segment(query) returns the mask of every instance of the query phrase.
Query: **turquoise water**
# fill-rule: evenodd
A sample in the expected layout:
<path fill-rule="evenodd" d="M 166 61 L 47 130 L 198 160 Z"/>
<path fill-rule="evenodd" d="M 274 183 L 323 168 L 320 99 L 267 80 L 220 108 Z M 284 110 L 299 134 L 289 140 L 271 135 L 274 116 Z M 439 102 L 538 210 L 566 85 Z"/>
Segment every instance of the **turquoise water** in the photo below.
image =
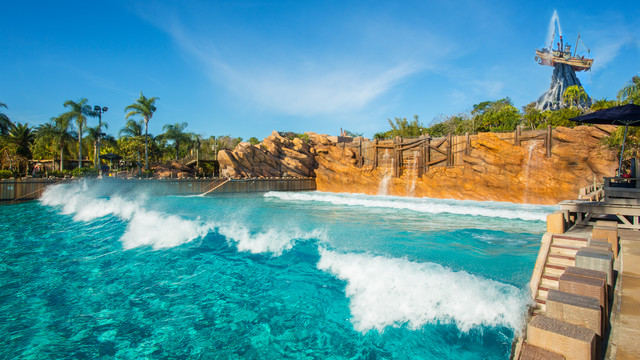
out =
<path fill-rule="evenodd" d="M 537 252 L 546 214 L 555 210 L 551 207 L 480 202 L 305 192 L 200 197 L 154 196 L 151 190 L 125 183 L 104 181 L 67 184 L 50 187 L 40 201 L 0 207 L 1 256 L 0 269 L 0 358 L 7 359 L 366 359 L 508 359 L 513 336 L 522 327 L 522 313 L 530 300 L 525 290 Z"/>

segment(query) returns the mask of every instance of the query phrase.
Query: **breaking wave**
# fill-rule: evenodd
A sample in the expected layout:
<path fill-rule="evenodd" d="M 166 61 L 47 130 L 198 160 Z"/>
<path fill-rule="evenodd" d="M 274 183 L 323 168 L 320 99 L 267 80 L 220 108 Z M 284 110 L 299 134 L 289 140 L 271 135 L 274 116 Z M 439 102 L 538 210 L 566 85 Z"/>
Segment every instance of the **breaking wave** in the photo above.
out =
<path fill-rule="evenodd" d="M 432 214 L 448 213 L 452 214 L 463 215 L 493 217 L 508 219 L 518 219 L 528 221 L 546 221 L 546 215 L 552 212 L 552 207 L 548 206 L 524 205 L 510 203 L 450 200 L 427 198 L 414 198 L 391 196 L 380 196 L 353 194 L 340 194 L 317 192 L 267 192 L 264 197 L 276 198 L 286 201 L 307 201 L 326 202 L 336 205 L 357 206 L 381 208 L 399 209 Z"/>
<path fill-rule="evenodd" d="M 473 328 L 483 326 L 495 327 L 504 326 L 519 332 L 524 322 L 523 315 L 529 302 L 526 292 L 510 285 L 472 275 L 463 271 L 453 271 L 435 263 L 418 263 L 398 258 L 390 258 L 365 254 L 344 254 L 324 249 L 320 249 L 321 257 L 317 268 L 328 272 L 346 282 L 345 293 L 350 299 L 350 308 L 354 328 L 362 333 L 374 329 L 381 332 L 388 326 L 398 327 L 405 325 L 415 330 L 426 324 L 454 324 L 463 332 L 467 332 Z"/>
<path fill-rule="evenodd" d="M 228 223 L 230 224 L 218 227 L 218 232 L 225 237 L 237 247 L 238 251 L 254 253 L 269 253 L 275 256 L 279 256 L 285 251 L 292 249 L 297 242 L 314 239 L 317 240 L 322 240 L 326 239 L 326 233 L 318 229 L 307 232 L 296 228 L 287 229 L 275 228 L 269 228 L 265 230 L 255 232 L 240 223 Z"/>
<path fill-rule="evenodd" d="M 146 200 L 142 196 L 134 200 L 128 200 L 118 196 L 107 198 L 102 198 L 84 181 L 79 183 L 50 186 L 44 192 L 41 198 L 42 204 L 50 206 L 60 206 L 64 214 L 72 215 L 75 221 L 89 221 L 110 215 L 127 222 L 126 229 L 120 240 L 125 249 L 129 249 L 142 246 L 151 246 L 156 249 L 173 247 L 204 237 L 212 227 L 200 220 L 189 220 L 182 217 L 148 209 L 144 205 Z"/>
<path fill-rule="evenodd" d="M 63 214 L 72 215 L 74 221 L 81 221 L 85 222 L 108 216 L 115 216 L 126 223 L 126 228 L 120 240 L 125 250 L 143 246 L 150 246 L 154 249 L 170 248 L 205 237 L 210 231 L 215 231 L 226 238 L 229 245 L 235 245 L 238 251 L 256 253 L 268 253 L 277 256 L 290 249 L 298 242 L 313 239 L 323 240 L 327 235 L 321 230 L 304 231 L 294 227 L 253 230 L 244 225 L 242 221 L 226 221 L 217 223 L 195 219 L 186 219 L 180 216 L 149 209 L 143 193 L 131 199 L 131 194 L 121 195 L 101 196 L 100 190 L 85 180 L 74 184 L 62 184 L 48 187 L 43 194 L 41 201 L 43 205 L 60 207 Z"/>

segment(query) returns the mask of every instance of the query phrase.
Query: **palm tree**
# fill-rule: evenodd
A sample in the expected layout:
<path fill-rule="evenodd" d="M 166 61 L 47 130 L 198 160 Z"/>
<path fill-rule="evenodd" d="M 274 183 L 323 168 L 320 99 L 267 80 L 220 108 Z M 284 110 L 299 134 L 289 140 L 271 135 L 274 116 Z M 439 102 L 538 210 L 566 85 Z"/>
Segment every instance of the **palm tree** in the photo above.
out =
<path fill-rule="evenodd" d="M 17 123 L 17 124 L 11 126 L 7 134 L 2 136 L 3 149 L 16 156 L 26 162 L 32 158 L 32 153 L 31 148 L 35 140 L 36 134 L 33 128 L 31 128 L 26 124 Z M 19 170 L 19 164 L 18 166 L 18 172 Z"/>
<path fill-rule="evenodd" d="M 587 100 L 587 95 L 582 86 L 573 85 L 568 87 L 567 87 L 563 95 L 563 100 L 565 103 L 569 103 L 572 109 L 575 102 L 577 108 L 581 102 Z"/>
<path fill-rule="evenodd" d="M 12 123 L 7 115 L 3 113 L 0 113 L 0 135 L 5 134 L 6 134 L 9 129 L 11 128 L 12 124 Z M 0 102 L 0 108 L 7 108 L 7 104 Z"/>
<path fill-rule="evenodd" d="M 65 108 L 69 108 L 70 110 L 60 116 L 65 117 L 71 120 L 75 120 L 76 124 L 78 128 L 78 160 L 79 158 L 78 168 L 82 168 L 82 142 L 83 128 L 86 124 L 86 120 L 87 116 L 95 116 L 90 106 L 87 105 L 88 100 L 85 97 L 76 102 L 69 100 L 65 101 L 64 106 Z"/>
<path fill-rule="evenodd" d="M 50 122 L 40 126 L 37 131 L 37 138 L 43 141 L 56 144 L 60 151 L 60 171 L 64 170 L 63 165 L 64 147 L 70 142 L 74 140 L 73 134 L 70 130 L 70 119 L 65 116 L 58 116 L 53 118 L 52 118 Z"/>
<path fill-rule="evenodd" d="M 176 151 L 176 155 L 175 159 L 178 160 L 178 156 L 179 148 L 181 142 L 190 140 L 190 135 L 182 131 L 189 125 L 184 122 L 183 123 L 169 124 L 162 126 L 165 133 L 161 135 L 163 139 L 170 140 L 174 141 L 174 146 Z"/>
<path fill-rule="evenodd" d="M 148 122 L 152 117 L 154 112 L 156 111 L 155 102 L 158 98 L 154 97 L 148 98 L 144 96 L 142 92 L 140 94 L 140 98 L 137 99 L 136 102 L 126 107 L 125 107 L 124 111 L 127 112 L 126 117 L 127 118 L 134 116 L 142 116 L 144 120 L 145 128 L 145 170 L 148 170 Z"/>
<path fill-rule="evenodd" d="M 617 94 L 618 101 L 622 104 L 632 103 L 640 105 L 640 76 L 634 76 Z"/>
<path fill-rule="evenodd" d="M 91 127 L 86 127 L 87 133 L 87 138 L 93 145 L 93 159 L 94 165 L 97 165 L 100 161 L 97 147 L 98 143 L 98 139 L 100 138 L 101 132 L 100 126 L 97 126 Z M 107 130 L 109 126 L 108 123 L 102 122 L 102 126 Z M 106 137 L 103 134 L 102 138 Z"/>
<path fill-rule="evenodd" d="M 591 106 L 591 110 L 596 111 L 597 111 L 613 107 L 617 105 L 617 102 L 614 100 L 607 100 L 606 98 L 602 98 L 604 99 L 595 100 Z"/>
<path fill-rule="evenodd" d="M 119 131 L 118 135 L 121 137 L 133 137 L 142 136 L 142 121 L 136 121 L 132 119 L 128 119 L 124 127 Z"/>

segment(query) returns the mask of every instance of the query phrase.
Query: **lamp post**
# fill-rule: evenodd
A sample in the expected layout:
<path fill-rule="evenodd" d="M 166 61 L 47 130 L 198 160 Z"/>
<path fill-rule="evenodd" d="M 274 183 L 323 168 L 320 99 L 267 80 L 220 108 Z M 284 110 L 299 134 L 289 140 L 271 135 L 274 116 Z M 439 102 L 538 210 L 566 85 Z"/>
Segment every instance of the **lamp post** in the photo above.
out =
<path fill-rule="evenodd" d="M 97 160 L 95 165 L 96 169 L 100 169 L 100 159 L 101 143 L 101 139 L 104 134 L 101 131 L 101 117 L 103 113 L 108 111 L 108 107 L 101 107 L 97 105 L 95 106 L 94 107 L 94 111 L 98 116 L 99 120 L 98 131 L 97 148 L 96 153 Z"/>

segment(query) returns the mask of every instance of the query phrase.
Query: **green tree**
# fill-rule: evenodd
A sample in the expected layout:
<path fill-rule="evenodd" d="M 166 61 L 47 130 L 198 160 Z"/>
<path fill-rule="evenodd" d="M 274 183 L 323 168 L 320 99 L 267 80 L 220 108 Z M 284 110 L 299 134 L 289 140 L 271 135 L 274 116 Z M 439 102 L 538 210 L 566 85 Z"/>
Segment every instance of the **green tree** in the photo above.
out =
<path fill-rule="evenodd" d="M 2 149 L 12 155 L 18 158 L 18 172 L 20 172 L 20 163 L 25 163 L 25 172 L 28 166 L 28 162 L 32 157 L 32 151 L 31 149 L 35 140 L 36 133 L 33 128 L 30 127 L 26 124 L 17 123 L 12 125 L 6 134 L 2 136 Z"/>
<path fill-rule="evenodd" d="M 572 109 L 574 107 L 579 107 L 582 102 L 587 100 L 588 97 L 582 86 L 573 85 L 566 88 L 563 94 L 563 100 L 565 104 L 568 103 Z"/>
<path fill-rule="evenodd" d="M 7 115 L 3 113 L 0 113 L 0 135 L 5 134 L 11 127 L 12 123 Z M 0 102 L 0 108 L 7 108 L 7 104 Z"/>
<path fill-rule="evenodd" d="M 522 108 L 523 112 L 522 119 L 523 117 L 523 125 L 528 128 L 532 130 L 542 127 L 546 126 L 545 123 L 545 117 L 543 114 L 543 112 L 536 108 L 536 102 L 531 102 Z"/>
<path fill-rule="evenodd" d="M 348 130 L 344 130 L 344 134 L 347 136 L 355 138 L 358 137 L 362 137 L 364 133 L 352 132 Z"/>
<path fill-rule="evenodd" d="M 119 131 L 119 136 L 131 137 L 142 136 L 142 131 L 143 121 L 136 121 L 132 119 L 128 119 L 124 127 Z"/>
<path fill-rule="evenodd" d="M 574 127 L 578 124 L 568 119 L 582 115 L 582 111 L 577 108 L 562 108 L 555 111 L 551 111 L 547 110 L 543 114 L 545 118 L 545 124 L 550 125 L 553 127 L 557 127 L 561 126 L 568 127 Z"/>
<path fill-rule="evenodd" d="M 592 103 L 591 110 L 596 111 L 597 111 L 617 106 L 617 102 L 614 100 L 607 100 L 606 98 L 602 98 L 604 99 L 596 100 Z"/>
<path fill-rule="evenodd" d="M 640 105 L 640 76 L 634 76 L 623 88 L 618 91 L 617 98 L 621 105 L 622 104 L 634 103 L 635 104 Z"/>
<path fill-rule="evenodd" d="M 71 100 L 65 100 L 64 107 L 69 109 L 68 111 L 59 116 L 63 117 L 68 118 L 69 121 L 74 120 L 76 125 L 78 129 L 78 168 L 82 168 L 82 144 L 83 128 L 86 124 L 86 120 L 87 116 L 94 116 L 92 109 L 87 104 L 88 100 L 86 98 L 82 98 L 76 102 Z"/>
<path fill-rule="evenodd" d="M 519 111 L 512 103 L 510 98 L 506 97 L 495 101 L 485 101 L 475 105 L 471 113 L 472 114 L 474 126 L 478 126 L 478 131 L 485 131 L 506 132 L 515 130 L 521 118 Z"/>
<path fill-rule="evenodd" d="M 102 129 L 97 125 L 93 127 L 86 127 L 87 133 L 86 139 L 90 142 L 92 150 L 94 167 L 100 162 L 97 145 L 98 145 L 98 140 L 102 134 L 102 138 L 106 138 L 102 133 Z M 101 126 L 108 130 L 109 124 L 103 121 Z"/>
<path fill-rule="evenodd" d="M 175 160 L 177 161 L 179 158 L 179 154 L 180 144 L 190 141 L 190 135 L 183 130 L 189 125 L 185 122 L 181 122 L 183 123 L 169 124 L 163 126 L 164 133 L 160 135 L 161 139 L 172 141 L 175 149 Z"/>
<path fill-rule="evenodd" d="M 155 102 L 159 99 L 155 97 L 148 98 L 144 96 L 142 92 L 136 102 L 132 104 L 125 107 L 126 117 L 128 119 L 133 116 L 140 116 L 143 118 L 145 126 L 145 170 L 148 170 L 148 124 L 153 115 L 156 110 Z"/>
<path fill-rule="evenodd" d="M 472 121 L 467 114 L 460 113 L 455 115 L 448 116 L 440 115 L 434 120 L 432 124 L 426 131 L 433 137 L 440 137 L 449 134 L 463 134 L 467 132 L 472 133 L 474 132 Z"/>
<path fill-rule="evenodd" d="M 420 121 L 418 115 L 414 115 L 414 119 L 411 121 L 409 121 L 405 118 L 395 117 L 393 121 L 391 119 L 387 119 L 390 126 L 391 126 L 391 130 L 384 133 L 378 133 L 384 136 L 384 138 L 391 138 L 396 136 L 405 137 L 416 137 L 421 135 L 425 133 L 426 129 Z"/>
<path fill-rule="evenodd" d="M 257 145 L 261 142 L 255 137 L 252 137 L 248 139 L 248 142 L 252 145 Z"/>
<path fill-rule="evenodd" d="M 65 147 L 73 141 L 74 141 L 74 135 L 71 129 L 70 118 L 63 116 L 58 116 L 53 118 L 47 123 L 40 126 L 37 131 L 36 143 L 37 142 L 45 143 L 43 147 L 46 147 L 46 143 L 51 144 L 60 151 L 60 165 L 59 169 L 60 171 L 64 170 L 64 153 Z"/>

